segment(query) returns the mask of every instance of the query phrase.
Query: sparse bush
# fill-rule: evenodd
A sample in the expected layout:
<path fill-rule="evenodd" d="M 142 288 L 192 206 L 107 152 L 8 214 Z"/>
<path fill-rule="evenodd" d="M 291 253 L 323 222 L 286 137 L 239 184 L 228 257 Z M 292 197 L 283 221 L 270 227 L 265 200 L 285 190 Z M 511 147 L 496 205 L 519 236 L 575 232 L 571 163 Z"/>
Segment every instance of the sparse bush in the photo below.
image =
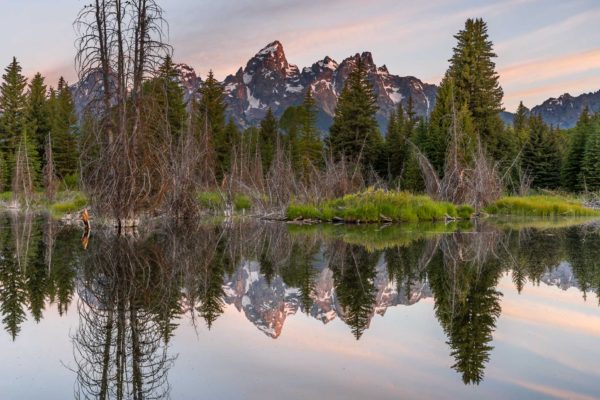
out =
<path fill-rule="evenodd" d="M 234 197 L 233 203 L 235 211 L 242 211 L 251 209 L 252 205 L 252 203 L 251 199 L 247 195 L 239 194 Z"/>
<path fill-rule="evenodd" d="M 201 207 L 209 210 L 216 211 L 224 209 L 224 202 L 223 198 L 220 193 L 212 191 L 206 191 L 198 193 L 197 199 Z"/>
<path fill-rule="evenodd" d="M 493 203 L 485 209 L 489 214 L 504 215 L 533 216 L 591 216 L 600 215 L 600 212 L 586 207 L 578 200 L 563 197 L 543 195 L 534 195 L 536 196 L 518 197 L 505 197 Z"/>

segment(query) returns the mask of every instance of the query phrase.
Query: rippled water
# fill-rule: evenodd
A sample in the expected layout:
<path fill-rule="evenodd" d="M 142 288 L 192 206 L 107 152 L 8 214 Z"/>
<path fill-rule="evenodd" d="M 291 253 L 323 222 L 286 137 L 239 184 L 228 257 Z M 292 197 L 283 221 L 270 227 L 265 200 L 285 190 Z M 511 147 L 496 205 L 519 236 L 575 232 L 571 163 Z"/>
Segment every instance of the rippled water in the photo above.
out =
<path fill-rule="evenodd" d="M 555 220 L 493 221 L 477 224 L 382 226 L 293 226 L 252 222 L 201 225 L 193 228 L 165 228 L 123 237 L 96 230 L 88 239 L 75 227 L 63 227 L 42 216 L 3 215 L 0 219 L 0 308 L 3 330 L 0 334 L 0 399 L 67 399 L 71 398 L 178 399 L 285 399 L 562 398 L 588 399 L 600 397 L 600 233 L 595 222 Z"/>

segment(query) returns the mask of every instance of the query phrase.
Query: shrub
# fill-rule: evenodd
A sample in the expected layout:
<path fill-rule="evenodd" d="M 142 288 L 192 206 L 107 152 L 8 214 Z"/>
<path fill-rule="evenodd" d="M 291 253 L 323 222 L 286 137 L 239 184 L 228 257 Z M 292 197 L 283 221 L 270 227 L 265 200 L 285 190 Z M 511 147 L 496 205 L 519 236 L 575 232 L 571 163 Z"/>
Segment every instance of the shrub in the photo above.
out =
<path fill-rule="evenodd" d="M 201 207 L 207 209 L 215 211 L 222 210 L 224 207 L 224 202 L 222 197 L 220 193 L 211 191 L 206 191 L 198 193 L 197 199 Z"/>
<path fill-rule="evenodd" d="M 600 212 L 586 207 L 579 201 L 574 199 L 557 196 L 535 195 L 524 197 L 504 197 L 487 207 L 485 211 L 491 214 L 502 215 L 535 216 L 540 216 L 544 217 L 551 216 L 593 216 L 600 215 Z"/>
<path fill-rule="evenodd" d="M 251 209 L 252 205 L 252 201 L 251 200 L 247 195 L 239 194 L 234 197 L 234 199 L 233 203 L 235 211 L 242 211 Z"/>
<path fill-rule="evenodd" d="M 348 222 L 380 222 L 395 221 L 410 222 L 443 220 L 448 217 L 455 218 L 469 218 L 472 212 L 472 208 L 465 206 L 458 207 L 448 202 L 437 202 L 426 196 L 418 196 L 405 192 L 396 192 L 370 189 L 361 193 L 349 195 L 325 202 L 319 205 L 305 204 L 293 204 L 288 207 L 287 214 L 288 219 L 304 218 L 309 219 L 319 219 L 323 221 L 331 221 L 338 218 Z"/>
<path fill-rule="evenodd" d="M 73 197 L 63 200 L 54 204 L 50 207 L 50 211 L 55 215 L 61 215 L 76 212 L 84 208 L 88 204 L 88 200 L 84 195 L 80 193 L 76 193 Z"/>

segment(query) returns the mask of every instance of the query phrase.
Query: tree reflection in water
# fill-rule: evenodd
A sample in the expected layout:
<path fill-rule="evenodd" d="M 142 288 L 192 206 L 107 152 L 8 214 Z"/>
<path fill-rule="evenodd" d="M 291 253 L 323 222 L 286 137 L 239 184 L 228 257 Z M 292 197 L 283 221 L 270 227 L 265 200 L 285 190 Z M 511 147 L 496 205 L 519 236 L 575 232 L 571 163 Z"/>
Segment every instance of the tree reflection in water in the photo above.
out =
<path fill-rule="evenodd" d="M 497 228 L 486 225 L 467 226 L 373 227 L 289 227 L 284 224 L 240 223 L 221 225 L 210 224 L 184 228 L 167 226 L 139 237 L 117 236 L 99 231 L 91 237 L 86 250 L 82 244 L 80 230 L 60 225 L 48 218 L 10 214 L 0 216 L 0 309 L 3 327 L 15 341 L 28 314 L 35 321 L 40 322 L 48 305 L 54 305 L 62 315 L 76 299 L 80 325 L 73 335 L 77 379 L 76 392 L 80 398 L 161 398 L 169 394 L 168 373 L 175 356 L 169 354 L 169 343 L 181 321 L 190 321 L 197 329 L 212 328 L 229 304 L 239 308 L 254 325 L 275 339 L 280 335 L 286 317 L 299 310 L 326 323 L 335 317 L 342 319 L 357 340 L 365 334 L 373 317 L 398 304 L 409 305 L 431 295 L 434 299 L 434 311 L 447 338 L 454 367 L 465 384 L 480 384 L 491 354 L 493 335 L 501 310 L 498 282 L 508 272 L 520 293 L 527 283 L 556 282 L 552 275 L 562 261 L 569 261 L 574 277 L 565 284 L 578 286 L 584 294 L 600 294 L 600 233 L 579 227 L 561 229 Z"/>
<path fill-rule="evenodd" d="M 131 237 L 106 235 L 100 233 L 93 238 L 93 243 L 82 258 L 82 268 L 78 291 L 79 328 L 74 336 L 74 351 L 77 368 L 77 380 L 76 393 L 78 398 L 107 399 L 111 398 L 156 399 L 164 398 L 169 392 L 167 373 L 174 359 L 168 355 L 167 346 L 170 330 L 173 301 L 180 296 L 177 286 L 171 278 L 169 266 L 161 247 L 149 241 L 139 241 Z"/>

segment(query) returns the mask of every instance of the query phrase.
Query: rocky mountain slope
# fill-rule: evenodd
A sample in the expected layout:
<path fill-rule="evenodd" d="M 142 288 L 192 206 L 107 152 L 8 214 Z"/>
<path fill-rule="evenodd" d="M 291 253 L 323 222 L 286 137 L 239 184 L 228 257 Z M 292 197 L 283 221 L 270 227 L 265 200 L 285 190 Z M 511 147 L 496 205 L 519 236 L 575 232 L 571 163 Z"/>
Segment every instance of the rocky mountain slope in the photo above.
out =
<path fill-rule="evenodd" d="M 541 115 L 543 119 L 546 123 L 562 129 L 568 129 L 575 126 L 580 115 L 587 105 L 591 113 L 600 112 L 600 89 L 599 91 L 586 93 L 577 96 L 573 96 L 568 93 L 563 94 L 557 98 L 550 98 L 546 100 L 541 104 L 533 107 L 529 113 Z M 501 116 L 504 122 L 510 125 L 513 121 L 514 114 L 510 112 L 503 112 Z"/>
<path fill-rule="evenodd" d="M 308 88 L 312 88 L 319 112 L 318 122 L 321 129 L 328 129 L 334 115 L 338 97 L 350 72 L 359 59 L 363 61 L 367 67 L 370 81 L 374 88 L 380 110 L 377 116 L 380 126 L 385 127 L 390 111 L 396 108 L 399 102 L 406 104 L 408 97 L 412 95 L 417 115 L 426 115 L 430 112 L 435 102 L 436 86 L 424 83 L 415 77 L 402 77 L 389 73 L 385 65 L 377 68 L 371 53 L 367 52 L 349 57 L 339 63 L 328 56 L 302 69 L 288 62 L 282 44 L 278 41 L 274 41 L 261 50 L 233 75 L 229 75 L 224 81 L 228 112 L 242 126 L 256 125 L 265 115 L 270 107 L 277 116 L 281 116 L 287 107 L 300 104 Z"/>
<path fill-rule="evenodd" d="M 339 63 L 327 56 L 308 67 L 301 68 L 288 62 L 282 43 L 274 41 L 262 49 L 234 74 L 227 76 L 223 83 L 227 107 L 227 116 L 233 118 L 240 127 L 246 128 L 258 124 L 270 107 L 278 118 L 290 106 L 301 104 L 305 93 L 310 86 L 313 91 L 318 111 L 317 122 L 320 130 L 327 131 L 332 122 L 339 95 L 350 72 L 359 59 L 365 63 L 370 81 L 375 91 L 379 108 L 377 119 L 384 133 L 389 115 L 401 101 L 404 106 L 411 95 L 418 116 L 427 116 L 433 108 L 437 91 L 437 85 L 425 83 L 412 76 L 403 77 L 390 73 L 385 65 L 379 67 L 375 64 L 371 52 L 365 52 L 348 57 Z M 531 109 L 532 113 L 540 114 L 547 123 L 564 128 L 573 127 L 585 105 L 593 112 L 600 111 L 600 91 L 574 96 L 567 94 L 549 99 Z M 90 102 L 101 97 L 102 87 L 100 74 L 92 74 L 72 87 L 78 113 Z M 185 64 L 176 64 L 179 75 L 178 81 L 183 89 L 186 102 L 193 98 L 198 99 L 202 81 L 193 68 Z M 513 113 L 504 112 L 500 115 L 505 123 L 512 124 Z"/>
<path fill-rule="evenodd" d="M 260 264 L 253 261 L 247 261 L 234 273 L 232 277 L 224 282 L 225 302 L 233 305 L 240 311 L 244 313 L 245 317 L 261 331 L 269 337 L 276 338 L 280 336 L 287 317 L 296 314 L 299 310 L 326 324 L 337 318 L 345 320 L 344 311 L 337 299 L 334 288 L 333 272 L 326 265 L 320 266 L 320 270 L 316 277 L 314 290 L 311 296 L 312 304 L 307 310 L 302 303 L 300 291 L 295 288 L 288 287 L 279 276 L 274 277 L 270 284 L 260 272 Z M 390 282 L 385 262 L 380 262 L 377 266 L 377 274 L 373 283 L 376 289 L 375 301 L 370 319 L 377 315 L 383 316 L 388 308 L 399 305 L 411 305 L 432 295 L 426 282 L 412 284 L 410 296 L 405 292 L 405 284 L 399 293 L 395 282 Z"/>

